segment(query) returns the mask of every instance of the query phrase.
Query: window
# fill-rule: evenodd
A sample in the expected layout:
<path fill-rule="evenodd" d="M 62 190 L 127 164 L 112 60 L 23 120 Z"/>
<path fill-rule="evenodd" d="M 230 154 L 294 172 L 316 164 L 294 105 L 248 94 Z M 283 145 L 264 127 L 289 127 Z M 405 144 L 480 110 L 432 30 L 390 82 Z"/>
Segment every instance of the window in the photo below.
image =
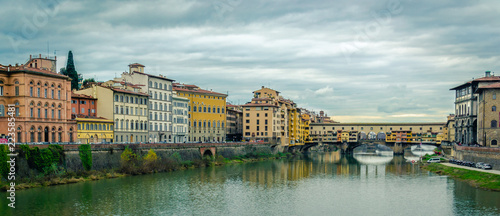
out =
<path fill-rule="evenodd" d="M 30 97 L 33 97 L 33 87 L 30 87 Z"/>
<path fill-rule="evenodd" d="M 496 128 L 497 126 L 497 121 L 496 120 L 492 120 L 491 123 L 491 128 Z"/>
<path fill-rule="evenodd" d="M 15 86 L 15 96 L 19 96 L 19 86 Z M 4 88 L 2 87 L 4 86 L 0 87 L 0 88 Z M 0 90 L 0 91 L 4 91 L 2 90 Z"/>
<path fill-rule="evenodd" d="M 491 142 L 491 146 L 496 146 L 497 144 L 497 140 L 492 140 Z"/>
<path fill-rule="evenodd" d="M 40 88 L 37 88 L 37 97 L 40 97 Z"/>
<path fill-rule="evenodd" d="M 496 106 L 492 106 L 492 111 L 496 111 Z"/>
<path fill-rule="evenodd" d="M 85 108 L 81 108 L 81 113 L 84 114 L 85 112 Z"/>
<path fill-rule="evenodd" d="M 60 94 L 60 90 L 58 90 L 58 99 L 60 100 L 61 99 Z"/>
<path fill-rule="evenodd" d="M 492 98 L 494 100 L 496 100 L 496 93 L 493 93 Z M 495 141 L 496 143 L 496 140 Z"/>
<path fill-rule="evenodd" d="M 5 115 L 5 109 L 4 105 L 0 105 L 0 117 L 4 117 Z"/>

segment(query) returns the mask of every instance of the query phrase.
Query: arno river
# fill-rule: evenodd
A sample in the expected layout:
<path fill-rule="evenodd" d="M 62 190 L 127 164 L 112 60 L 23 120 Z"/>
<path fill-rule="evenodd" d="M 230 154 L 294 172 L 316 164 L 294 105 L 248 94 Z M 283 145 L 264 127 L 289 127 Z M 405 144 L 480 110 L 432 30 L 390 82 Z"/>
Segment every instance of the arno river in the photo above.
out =
<path fill-rule="evenodd" d="M 190 215 L 500 215 L 500 193 L 487 191 L 474 188 L 465 183 L 419 169 L 418 165 L 413 165 L 402 156 L 396 156 L 392 158 L 370 156 L 342 157 L 334 153 L 312 153 L 301 159 L 288 159 L 212 167 L 96 181 L 16 191 L 16 208 L 13 212 L 6 205 L 6 199 L 2 198 L 0 212 L 4 215 Z M 4 198 L 6 193 L 0 193 Z"/>

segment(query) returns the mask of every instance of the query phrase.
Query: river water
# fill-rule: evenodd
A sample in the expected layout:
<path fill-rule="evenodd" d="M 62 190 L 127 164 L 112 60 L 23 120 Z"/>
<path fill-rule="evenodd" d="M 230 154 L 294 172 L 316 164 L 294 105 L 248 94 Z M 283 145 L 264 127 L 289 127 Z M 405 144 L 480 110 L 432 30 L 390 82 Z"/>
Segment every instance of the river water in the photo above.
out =
<path fill-rule="evenodd" d="M 342 157 L 335 153 L 312 153 L 300 159 L 287 159 L 230 165 L 120 178 L 16 191 L 16 210 L 8 209 L 6 198 L 0 199 L 0 215 L 204 215 L 373 215 L 500 215 L 500 193 L 476 189 L 463 182 L 424 171 L 401 156 L 390 157 L 362 156 L 364 155 Z M 5 193 L 0 193 L 5 198 Z"/>

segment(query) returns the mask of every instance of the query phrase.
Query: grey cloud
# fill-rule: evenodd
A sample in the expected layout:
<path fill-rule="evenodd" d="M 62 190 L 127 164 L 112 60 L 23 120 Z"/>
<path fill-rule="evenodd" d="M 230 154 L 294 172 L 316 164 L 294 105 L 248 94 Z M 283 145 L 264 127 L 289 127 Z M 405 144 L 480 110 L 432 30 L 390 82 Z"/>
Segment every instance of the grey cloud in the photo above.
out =
<path fill-rule="evenodd" d="M 387 1 L 300 1 L 296 0 L 258 1 L 219 0 L 205 1 L 160 0 L 143 2 L 129 1 L 99 1 L 57 0 L 58 12 L 44 25 L 38 26 L 36 34 L 19 42 L 16 53 L 8 39 L 13 35 L 21 35 L 25 18 L 31 18 L 41 8 L 26 0 L 6 2 L 0 9 L 3 15 L 0 36 L 0 64 L 23 63 L 30 54 L 47 53 L 46 43 L 50 41 L 50 55 L 57 49 L 58 67 L 64 66 L 68 50 L 73 50 L 77 70 L 85 76 L 96 76 L 98 80 L 107 80 L 126 70 L 129 63 L 138 62 L 146 65 L 146 72 L 166 75 L 181 82 L 197 84 L 201 87 L 229 93 L 228 101 L 244 103 L 251 99 L 253 91 L 265 85 L 281 91 L 283 96 L 294 99 L 299 106 L 316 110 L 323 109 L 331 115 L 343 116 L 344 121 L 349 121 L 349 116 L 373 116 L 366 121 L 394 121 L 390 116 L 399 116 L 396 121 L 444 121 L 446 113 L 453 112 L 453 94 L 448 89 L 472 78 L 482 76 L 485 70 L 495 71 L 500 65 L 497 48 L 500 44 L 499 4 L 495 1 Z M 389 2 L 399 2 L 402 10 L 380 26 L 377 33 L 370 33 L 368 40 L 358 41 L 368 27 L 376 21 L 372 13 L 383 13 Z M 353 53 L 346 53 L 345 44 L 356 47 Z M 350 54 L 350 61 L 346 61 L 346 54 Z"/>

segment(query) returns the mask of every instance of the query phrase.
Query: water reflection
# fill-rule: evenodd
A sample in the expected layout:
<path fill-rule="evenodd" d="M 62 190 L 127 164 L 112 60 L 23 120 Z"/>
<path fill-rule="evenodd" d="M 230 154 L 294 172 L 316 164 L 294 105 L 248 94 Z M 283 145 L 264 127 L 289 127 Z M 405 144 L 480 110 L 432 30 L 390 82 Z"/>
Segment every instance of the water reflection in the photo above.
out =
<path fill-rule="evenodd" d="M 0 215 L 29 215 L 35 212 L 41 215 L 225 215 L 402 215 L 500 215 L 500 193 L 480 190 L 458 181 L 421 170 L 418 165 L 407 163 L 404 156 L 393 156 L 391 160 L 383 163 L 372 162 L 388 158 L 383 156 L 370 156 L 367 160 L 366 155 L 350 156 L 342 156 L 337 152 L 330 153 L 313 153 L 301 159 L 265 161 L 256 163 L 236 164 L 219 167 L 213 167 L 97 181 L 67 185 L 18 191 L 15 211 L 8 209 L 3 198 L 0 202 Z"/>
<path fill-rule="evenodd" d="M 411 146 L 411 153 L 416 156 L 423 156 L 427 154 L 431 155 L 434 154 L 434 150 L 436 147 L 432 145 L 427 145 L 423 144 L 421 145 L 415 145 Z"/>

